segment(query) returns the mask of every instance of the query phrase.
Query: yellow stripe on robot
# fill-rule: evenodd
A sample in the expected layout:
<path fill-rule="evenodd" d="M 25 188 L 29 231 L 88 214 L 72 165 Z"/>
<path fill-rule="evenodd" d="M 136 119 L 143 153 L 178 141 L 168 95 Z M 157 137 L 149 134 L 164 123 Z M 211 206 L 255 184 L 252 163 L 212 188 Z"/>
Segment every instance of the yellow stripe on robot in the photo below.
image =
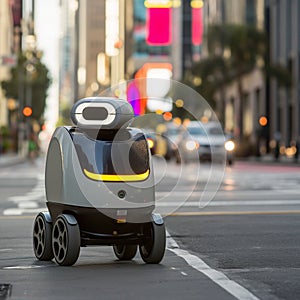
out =
<path fill-rule="evenodd" d="M 148 178 L 150 172 L 148 170 L 144 173 L 140 174 L 128 175 L 119 175 L 99 174 L 90 172 L 85 169 L 84 170 L 84 174 L 89 178 L 93 180 L 100 181 L 112 181 L 114 182 L 142 181 Z"/>

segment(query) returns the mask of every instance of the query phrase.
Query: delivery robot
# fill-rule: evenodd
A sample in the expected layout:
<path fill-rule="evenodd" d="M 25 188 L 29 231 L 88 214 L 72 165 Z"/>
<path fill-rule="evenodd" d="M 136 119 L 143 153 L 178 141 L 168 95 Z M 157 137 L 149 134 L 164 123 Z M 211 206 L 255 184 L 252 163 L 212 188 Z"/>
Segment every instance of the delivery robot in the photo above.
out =
<path fill-rule="evenodd" d="M 154 178 L 149 147 L 144 133 L 140 129 L 128 127 L 134 116 L 131 105 L 126 101 L 114 98 L 100 97 L 79 99 L 74 105 L 70 114 L 75 127 L 58 127 L 53 134 L 47 152 L 45 176 L 45 186 L 48 212 L 41 212 L 36 216 L 33 226 L 33 246 L 35 255 L 37 259 L 46 261 L 54 258 L 57 264 L 63 266 L 73 265 L 78 259 L 81 247 L 93 245 L 111 245 L 117 258 L 121 260 L 130 260 L 135 257 L 138 247 L 143 262 L 155 264 L 160 263 L 164 256 L 166 241 L 166 236 L 164 222 L 160 215 L 154 213 L 155 201 Z"/>

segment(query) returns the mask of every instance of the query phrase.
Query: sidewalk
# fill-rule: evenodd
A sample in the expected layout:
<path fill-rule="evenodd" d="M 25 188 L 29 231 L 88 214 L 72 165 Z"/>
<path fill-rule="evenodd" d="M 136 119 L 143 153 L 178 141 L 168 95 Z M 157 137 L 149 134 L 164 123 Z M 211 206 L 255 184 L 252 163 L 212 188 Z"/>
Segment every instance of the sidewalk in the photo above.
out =
<path fill-rule="evenodd" d="M 299 168 L 300 164 L 300 159 L 299 157 L 297 161 L 295 158 L 291 157 L 281 156 L 276 160 L 272 154 L 265 154 L 267 155 L 262 155 L 258 157 L 254 156 L 249 157 L 245 158 L 238 158 L 235 160 L 239 161 L 243 161 L 268 164 L 276 165 L 279 165 L 298 166 Z"/>
<path fill-rule="evenodd" d="M 0 168 L 5 167 L 13 166 L 14 165 L 24 162 L 27 160 L 26 157 L 14 153 L 11 153 L 7 154 L 0 154 Z"/>

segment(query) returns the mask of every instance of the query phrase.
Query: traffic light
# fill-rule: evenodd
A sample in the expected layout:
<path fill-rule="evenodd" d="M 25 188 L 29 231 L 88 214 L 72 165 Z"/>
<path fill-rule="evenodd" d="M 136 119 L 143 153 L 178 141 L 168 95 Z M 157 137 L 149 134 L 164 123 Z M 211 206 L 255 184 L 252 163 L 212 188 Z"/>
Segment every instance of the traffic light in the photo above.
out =
<path fill-rule="evenodd" d="M 28 106 L 25 106 L 22 111 L 23 115 L 23 116 L 28 117 L 30 117 L 32 114 L 32 108 Z"/>
<path fill-rule="evenodd" d="M 260 117 L 258 121 L 259 125 L 260 125 L 259 132 L 260 137 L 265 138 L 263 139 L 268 139 L 269 131 L 269 121 L 267 116 L 263 115 L 261 116 Z"/>
<path fill-rule="evenodd" d="M 265 116 L 261 116 L 259 119 L 259 124 L 263 127 L 267 126 L 268 124 L 268 118 Z"/>

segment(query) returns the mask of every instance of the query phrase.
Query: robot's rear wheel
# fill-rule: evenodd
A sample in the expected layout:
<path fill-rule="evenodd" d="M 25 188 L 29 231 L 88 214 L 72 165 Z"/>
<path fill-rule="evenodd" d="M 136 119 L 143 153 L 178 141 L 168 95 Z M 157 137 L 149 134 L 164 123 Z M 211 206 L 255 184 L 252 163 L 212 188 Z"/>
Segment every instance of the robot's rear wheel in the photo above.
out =
<path fill-rule="evenodd" d="M 69 266 L 74 264 L 77 260 L 79 255 L 80 249 L 80 233 L 79 226 L 77 222 L 73 216 L 63 214 L 58 216 L 53 227 L 52 236 L 52 247 L 55 260 L 59 265 L 64 266 Z M 72 217 L 72 222 L 70 225 L 69 221 L 70 217 Z"/>
<path fill-rule="evenodd" d="M 137 245 L 114 245 L 113 248 L 114 252 L 116 256 L 119 260 L 129 260 L 133 259 L 136 254 L 137 250 Z"/>
<path fill-rule="evenodd" d="M 39 213 L 36 218 L 34 222 L 33 231 L 33 245 L 35 256 L 40 260 L 44 261 L 48 261 L 52 260 L 54 256 L 53 253 L 51 244 L 52 224 L 50 215 L 46 213 Z"/>
<path fill-rule="evenodd" d="M 163 224 L 158 225 L 153 222 L 144 225 L 143 232 L 148 238 L 146 242 L 142 244 L 140 244 L 139 248 L 141 256 L 144 262 L 151 264 L 156 264 L 160 263 L 163 258 L 165 252 L 166 242 L 166 236 L 165 225 Z"/>

